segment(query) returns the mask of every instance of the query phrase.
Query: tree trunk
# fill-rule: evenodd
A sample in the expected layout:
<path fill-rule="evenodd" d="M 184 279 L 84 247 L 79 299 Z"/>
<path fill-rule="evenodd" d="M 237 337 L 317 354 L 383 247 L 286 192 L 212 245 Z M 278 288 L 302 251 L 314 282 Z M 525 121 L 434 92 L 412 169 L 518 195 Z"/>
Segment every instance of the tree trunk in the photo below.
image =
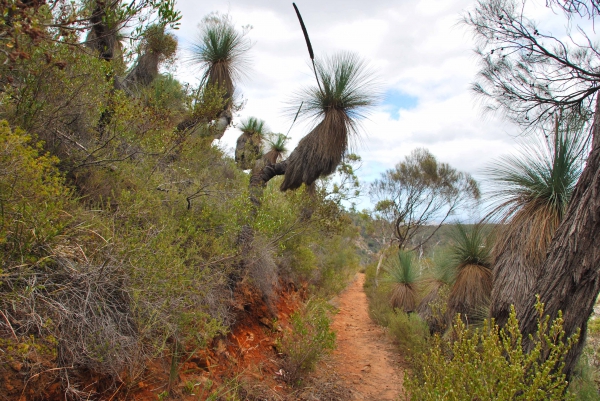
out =
<path fill-rule="evenodd" d="M 568 209 L 549 247 L 546 259 L 534 286 L 520 324 L 523 335 L 525 349 L 528 351 L 533 347 L 527 335 L 537 332 L 537 312 L 535 308 L 535 294 L 539 294 L 541 302 L 545 304 L 545 313 L 552 318 L 556 317 L 559 311 L 563 312 L 565 334 L 569 336 L 581 330 L 579 341 L 567 355 L 564 371 L 570 378 L 585 341 L 588 319 L 593 311 L 593 307 L 600 289 L 600 104 L 598 95 L 596 102 L 592 132 L 592 148 L 585 167 L 573 193 Z"/>
<path fill-rule="evenodd" d="M 114 6 L 113 2 L 108 5 L 101 1 L 96 1 L 94 9 L 90 18 L 92 25 L 91 29 L 86 40 L 86 44 L 97 51 L 101 59 L 108 61 L 112 60 L 114 56 L 115 45 L 117 42 L 117 34 L 118 30 L 115 26 L 111 27 L 108 24 L 106 20 L 107 11 L 113 11 L 109 9 Z"/>
<path fill-rule="evenodd" d="M 381 254 L 376 268 L 375 281 L 375 286 L 377 289 L 378 285 L 378 278 L 380 269 L 384 256 L 385 251 L 383 250 L 382 249 Z"/>
<path fill-rule="evenodd" d="M 253 173 L 250 179 L 250 187 L 264 187 L 267 183 L 269 181 L 276 176 L 281 175 L 285 175 L 287 170 L 288 161 L 287 160 L 271 165 L 267 165 L 255 173 Z"/>

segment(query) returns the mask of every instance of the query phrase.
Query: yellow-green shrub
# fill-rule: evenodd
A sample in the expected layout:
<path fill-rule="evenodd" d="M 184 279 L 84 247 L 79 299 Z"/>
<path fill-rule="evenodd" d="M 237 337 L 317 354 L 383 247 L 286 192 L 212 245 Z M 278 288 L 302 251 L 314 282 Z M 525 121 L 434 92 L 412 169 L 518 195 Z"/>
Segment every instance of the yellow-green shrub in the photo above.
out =
<path fill-rule="evenodd" d="M 70 218 L 65 209 L 70 201 L 71 191 L 66 187 L 62 176 L 56 167 L 59 160 L 42 152 L 40 143 L 33 142 L 31 137 L 19 129 L 12 131 L 6 121 L 0 121 L 0 250 L 7 256 L 17 257 L 20 263 L 34 262 L 41 254 L 41 249 L 63 231 Z M 9 263 L 8 258 L 2 259 L 3 264 Z"/>
<path fill-rule="evenodd" d="M 543 306 L 538 304 L 539 319 L 538 330 L 534 337 L 535 345 L 532 351 L 526 354 L 522 347 L 522 338 L 513 308 L 507 325 L 501 329 L 492 322 L 486 320 L 482 328 L 467 328 L 460 318 L 456 319 L 449 341 L 435 335 L 432 339 L 430 349 L 417 358 L 412 373 L 405 382 L 411 400 L 547 400 L 570 399 L 566 391 L 568 383 L 562 371 L 564 357 L 577 338 L 565 339 L 561 315 L 550 324 L 548 317 L 543 315 Z"/>

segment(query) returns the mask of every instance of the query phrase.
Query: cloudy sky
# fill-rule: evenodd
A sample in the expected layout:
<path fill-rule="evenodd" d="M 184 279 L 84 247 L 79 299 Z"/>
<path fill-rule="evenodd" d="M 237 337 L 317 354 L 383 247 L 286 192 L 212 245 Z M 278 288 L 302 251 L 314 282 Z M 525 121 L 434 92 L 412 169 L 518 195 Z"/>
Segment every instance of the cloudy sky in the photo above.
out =
<path fill-rule="evenodd" d="M 439 0 L 435 1 L 397 0 L 297 0 L 317 57 L 341 51 L 353 51 L 368 61 L 381 84 L 382 102 L 363 123 L 361 139 L 353 151 L 362 157 L 363 163 L 358 173 L 362 183 L 373 181 L 417 147 L 426 147 L 441 161 L 479 177 L 483 167 L 492 159 L 508 152 L 514 147 L 517 128 L 495 116 L 482 114 L 482 106 L 469 89 L 478 69 L 472 36 L 466 27 L 459 23 L 461 16 L 475 4 L 473 0 Z M 188 48 L 198 34 L 197 25 L 206 14 L 215 11 L 229 14 L 237 26 L 252 25 L 248 36 L 254 45 L 249 53 L 251 70 L 237 88 L 247 102 L 236 121 L 246 116 L 255 116 L 265 120 L 273 132 L 287 132 L 292 121 L 283 111 L 294 92 L 306 85 L 314 85 L 315 80 L 309 65 L 308 52 L 291 1 L 267 0 L 248 0 L 212 1 L 178 0 L 177 6 L 183 13 L 181 28 L 176 32 L 182 49 Z M 187 56 L 182 51 L 176 74 L 181 79 L 196 85 L 200 73 L 184 62 Z M 291 148 L 309 131 L 307 125 L 297 123 L 291 131 Z M 536 0 L 539 7 L 534 10 L 535 19 L 555 21 L 551 12 L 543 7 L 545 0 Z M 220 142 L 227 148 L 233 148 L 240 131 L 230 128 Z M 367 194 L 358 207 L 370 207 Z"/>

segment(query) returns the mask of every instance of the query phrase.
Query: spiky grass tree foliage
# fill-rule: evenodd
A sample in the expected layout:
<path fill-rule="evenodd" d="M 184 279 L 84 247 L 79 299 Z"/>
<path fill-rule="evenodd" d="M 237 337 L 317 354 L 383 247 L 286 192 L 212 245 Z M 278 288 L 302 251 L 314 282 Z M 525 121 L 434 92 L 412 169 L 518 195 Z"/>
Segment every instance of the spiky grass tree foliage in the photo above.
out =
<path fill-rule="evenodd" d="M 236 30 L 229 15 L 224 15 L 213 13 L 204 18 L 200 26 L 200 32 L 196 42 L 192 46 L 192 61 L 198 63 L 203 71 L 201 84 L 205 86 L 215 86 L 223 91 L 224 106 L 219 119 L 216 123 L 219 127 L 219 134 L 222 134 L 231 121 L 232 115 L 233 99 L 235 91 L 235 82 L 244 75 L 247 64 L 246 54 L 252 45 L 246 36 L 246 32 Z"/>
<path fill-rule="evenodd" d="M 243 121 L 239 128 L 242 132 L 237 141 L 235 152 L 235 160 L 238 165 L 238 167 L 244 170 L 253 168 L 256 161 L 259 160 L 262 155 L 262 143 L 268 131 L 264 121 L 254 117 L 250 117 Z"/>
<path fill-rule="evenodd" d="M 501 326 L 505 324 L 510 312 L 510 305 L 514 303 L 518 320 L 522 318 L 521 311 L 534 295 L 530 293 L 546 256 L 546 252 L 567 207 L 574 187 L 581 173 L 583 166 L 582 154 L 585 147 L 584 136 L 574 131 L 581 127 L 575 122 L 569 122 L 560 127 L 558 123 L 554 133 L 549 138 L 523 143 L 518 154 L 501 158 L 487 169 L 487 175 L 493 187 L 491 198 L 496 202 L 490 215 L 499 217 L 498 241 L 494 249 L 494 288 L 491 299 L 491 314 Z"/>
<path fill-rule="evenodd" d="M 450 289 L 456 278 L 456 265 L 453 261 L 451 254 L 448 249 L 443 249 L 435 254 L 433 259 L 433 263 L 429 271 L 424 274 L 421 280 L 424 291 L 424 295 L 419 304 L 416 311 L 419 315 L 429 326 L 431 333 L 440 333 L 444 331 L 450 322 L 447 319 L 447 302 Z"/>
<path fill-rule="evenodd" d="M 288 150 L 286 146 L 289 138 L 285 135 L 280 133 L 274 133 L 266 140 L 268 147 L 268 151 L 264 154 L 263 159 L 266 164 L 275 164 L 283 159 Z"/>
<path fill-rule="evenodd" d="M 448 313 L 451 320 L 458 312 L 466 320 L 470 322 L 486 319 L 485 307 L 488 305 L 492 288 L 491 249 L 490 240 L 485 226 L 481 224 L 466 226 L 457 224 L 450 233 L 453 243 L 450 247 L 450 256 L 453 264 L 456 268 L 456 278 L 450 292 L 448 303 Z"/>
<path fill-rule="evenodd" d="M 295 189 L 304 184 L 311 186 L 317 178 L 333 173 L 347 150 L 350 136 L 357 133 L 357 120 L 363 117 L 365 111 L 375 103 L 377 97 L 374 91 L 373 79 L 364 62 L 354 53 L 342 53 L 323 60 L 317 60 L 315 64 L 317 75 L 321 83 L 322 92 L 317 85 L 307 88 L 298 95 L 298 103 L 305 102 L 300 114 L 315 120 L 316 125 L 312 131 L 303 138 L 288 158 L 284 180 L 281 186 L 281 190 Z M 294 107 L 294 114 L 298 107 Z"/>
<path fill-rule="evenodd" d="M 384 280 L 391 285 L 390 303 L 393 308 L 397 308 L 407 313 L 413 312 L 416 308 L 417 296 L 417 281 L 419 274 L 419 267 L 412 252 L 400 250 L 386 261 L 384 268 L 387 273 Z"/>

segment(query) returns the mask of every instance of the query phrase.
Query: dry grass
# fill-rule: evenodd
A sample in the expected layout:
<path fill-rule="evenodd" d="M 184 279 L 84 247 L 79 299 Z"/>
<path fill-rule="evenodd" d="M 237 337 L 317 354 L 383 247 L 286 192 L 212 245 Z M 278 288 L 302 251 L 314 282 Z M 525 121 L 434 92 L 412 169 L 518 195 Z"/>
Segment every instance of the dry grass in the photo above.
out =
<path fill-rule="evenodd" d="M 416 307 L 417 296 L 415 286 L 412 284 L 398 283 L 393 286 L 390 297 L 390 302 L 392 307 L 397 308 L 407 313 L 415 311 Z"/>
<path fill-rule="evenodd" d="M 489 300 L 492 288 L 492 272 L 488 267 L 475 264 L 468 264 L 460 266 L 456 281 L 451 290 L 448 305 L 450 316 L 460 313 L 463 318 L 467 318 L 471 321 L 478 320 L 483 317 L 481 312 L 482 308 L 489 304 Z"/>
<path fill-rule="evenodd" d="M 249 249 L 245 256 L 245 265 L 247 269 L 247 275 L 251 282 L 262 294 L 270 308 L 276 299 L 279 282 L 278 268 L 273 257 L 275 253 L 274 245 L 270 243 L 265 239 L 258 236 L 255 236 Z"/>
<path fill-rule="evenodd" d="M 57 339 L 57 363 L 66 393 L 75 398 L 89 396 L 79 387 L 78 377 L 72 372 L 84 372 L 89 371 L 112 378 L 115 382 L 122 379 L 123 373 L 134 377 L 142 371 L 145 356 L 139 340 L 140 336 L 133 316 L 131 295 L 127 290 L 126 277 L 118 265 L 108 262 L 101 265 L 90 264 L 68 259 L 60 258 L 46 268 L 35 269 L 8 276 L 3 282 L 2 290 L 5 294 L 1 308 L 7 320 L 1 324 L 9 324 L 18 338 L 32 336 Z"/>

